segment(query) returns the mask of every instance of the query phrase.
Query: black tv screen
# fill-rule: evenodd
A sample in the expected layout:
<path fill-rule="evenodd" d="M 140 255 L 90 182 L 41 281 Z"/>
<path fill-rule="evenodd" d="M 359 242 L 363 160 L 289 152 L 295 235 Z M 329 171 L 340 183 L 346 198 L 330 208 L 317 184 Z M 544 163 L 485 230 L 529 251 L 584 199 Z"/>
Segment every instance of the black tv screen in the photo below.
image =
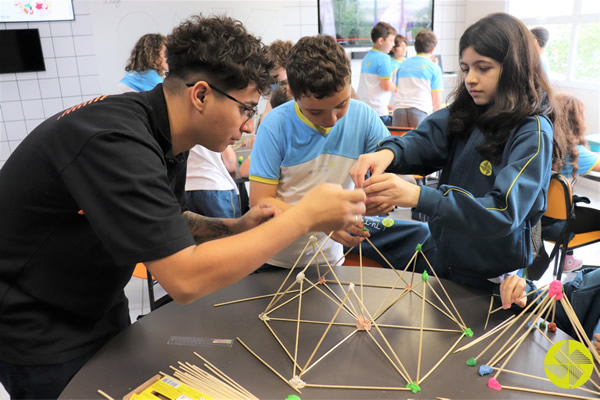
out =
<path fill-rule="evenodd" d="M 26 72 L 45 71 L 44 59 L 38 29 L 17 29 L 15 30 L 0 30 L 0 41 L 1 45 L 0 58 L 0 73 L 11 73 Z"/>
<path fill-rule="evenodd" d="M 342 45 L 348 47 L 366 47 L 372 45 L 370 34 L 372 27 L 379 21 L 387 22 L 396 28 L 397 32 L 405 36 L 410 44 L 414 43 L 414 39 L 417 33 L 424 29 L 433 30 L 433 20 L 434 0 L 319 0 L 319 33 L 333 36 Z"/>
<path fill-rule="evenodd" d="M 52 21 L 75 20 L 73 4 L 72 0 L 0 0 L 0 22 L 29 22 Z"/>

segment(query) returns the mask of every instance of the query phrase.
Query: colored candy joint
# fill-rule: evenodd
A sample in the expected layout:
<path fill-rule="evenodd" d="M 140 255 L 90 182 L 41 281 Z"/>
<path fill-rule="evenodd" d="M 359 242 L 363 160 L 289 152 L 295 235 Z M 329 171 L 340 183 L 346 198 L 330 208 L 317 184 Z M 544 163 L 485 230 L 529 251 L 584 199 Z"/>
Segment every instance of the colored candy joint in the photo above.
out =
<path fill-rule="evenodd" d="M 474 358 L 473 357 L 469 358 L 466 362 L 466 363 L 468 366 L 472 366 L 472 367 L 476 365 L 477 364 L 477 360 Z"/>
<path fill-rule="evenodd" d="M 427 271 L 425 271 L 423 272 L 421 277 L 423 282 L 427 282 L 429 277 L 429 273 L 428 275 Z"/>
<path fill-rule="evenodd" d="M 419 243 L 419 245 L 418 243 L 415 249 L 415 251 L 422 251 L 422 244 Z"/>
<path fill-rule="evenodd" d="M 556 300 L 560 300 L 564 297 L 562 282 L 558 280 L 555 280 L 550 283 L 548 291 L 548 295 L 551 297 L 555 297 Z"/>
<path fill-rule="evenodd" d="M 502 387 L 498 381 L 494 378 L 490 378 L 488 381 L 488 387 L 494 390 L 500 391 L 501 389 L 502 391 Z"/>
<path fill-rule="evenodd" d="M 481 365 L 479 369 L 479 375 L 482 376 L 492 373 L 493 371 L 492 367 L 491 367 L 487 365 Z"/>
<path fill-rule="evenodd" d="M 421 389 L 419 385 L 415 382 L 413 382 L 406 385 L 406 387 L 410 389 L 412 393 L 417 393 L 421 391 Z"/>
<path fill-rule="evenodd" d="M 298 396 L 293 394 L 292 395 L 288 395 L 285 400 L 300 400 L 302 399 Z"/>
<path fill-rule="evenodd" d="M 473 337 L 473 332 L 470 328 L 466 328 L 463 332 L 464 335 L 468 337 Z"/>

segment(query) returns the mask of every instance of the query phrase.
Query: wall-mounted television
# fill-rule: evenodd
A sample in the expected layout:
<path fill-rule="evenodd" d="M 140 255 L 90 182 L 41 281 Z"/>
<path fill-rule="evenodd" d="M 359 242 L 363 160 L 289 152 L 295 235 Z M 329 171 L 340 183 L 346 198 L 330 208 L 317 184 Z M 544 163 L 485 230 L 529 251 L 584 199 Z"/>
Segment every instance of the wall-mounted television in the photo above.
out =
<path fill-rule="evenodd" d="M 61 21 L 75 19 L 73 4 L 73 0 L 0 0 L 0 23 L 19 22 Z"/>
<path fill-rule="evenodd" d="M 341 44 L 346 47 L 370 47 L 372 43 L 370 36 L 371 29 L 377 22 L 382 21 L 389 23 L 396 28 L 397 32 L 405 36 L 410 44 L 414 43 L 414 39 L 417 33 L 424 29 L 433 30 L 434 0 L 318 0 L 319 26 L 319 33 L 333 36 Z"/>
<path fill-rule="evenodd" d="M 26 72 L 45 71 L 45 66 L 41 43 L 38 29 L 17 29 L 13 30 L 10 29 L 6 30 L 0 30 L 0 41 L 1 45 L 0 58 L 0 73 L 11 73 Z"/>

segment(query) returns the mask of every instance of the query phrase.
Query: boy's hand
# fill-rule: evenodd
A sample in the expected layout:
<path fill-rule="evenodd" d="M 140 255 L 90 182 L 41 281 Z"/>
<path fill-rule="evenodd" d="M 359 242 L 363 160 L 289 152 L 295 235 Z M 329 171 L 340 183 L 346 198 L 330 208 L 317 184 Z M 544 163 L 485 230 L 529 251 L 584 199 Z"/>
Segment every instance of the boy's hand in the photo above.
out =
<path fill-rule="evenodd" d="M 502 281 L 500 285 L 500 293 L 502 305 L 503 309 L 509 309 L 513 303 L 522 308 L 527 304 L 527 297 L 523 297 L 526 293 L 526 280 L 516 275 L 512 275 Z"/>
<path fill-rule="evenodd" d="M 237 219 L 236 229 L 236 233 L 240 233 L 253 228 L 270 219 L 280 214 L 280 210 L 265 202 L 261 202 L 247 211 L 243 216 Z"/>
<path fill-rule="evenodd" d="M 397 175 L 390 173 L 371 176 L 363 185 L 364 190 L 367 195 L 367 205 L 370 211 L 374 205 L 395 205 L 403 207 L 414 207 L 417 205 L 421 188 L 417 185 L 408 182 Z"/>
<path fill-rule="evenodd" d="M 384 149 L 374 153 L 365 154 L 361 155 L 349 171 L 349 175 L 350 175 L 357 188 L 361 188 L 364 184 L 366 172 L 370 171 L 372 176 L 383 173 L 393 160 L 394 158 L 394 153 L 388 149 Z"/>
<path fill-rule="evenodd" d="M 347 230 L 360 221 L 362 215 L 364 215 L 366 209 L 365 204 L 366 197 L 363 189 L 356 189 L 352 191 L 343 189 L 340 185 L 328 183 L 323 183 L 310 190 L 306 194 L 294 207 L 301 210 L 301 217 L 308 225 L 308 231 L 326 232 L 337 231 L 341 229 Z"/>
<path fill-rule="evenodd" d="M 363 226 L 362 219 L 358 219 L 358 224 L 354 224 L 354 225 L 345 230 L 339 230 L 333 233 L 332 237 L 330 238 L 347 247 L 352 247 L 356 246 L 363 241 L 365 237 L 369 237 L 371 233 L 363 230 Z"/>

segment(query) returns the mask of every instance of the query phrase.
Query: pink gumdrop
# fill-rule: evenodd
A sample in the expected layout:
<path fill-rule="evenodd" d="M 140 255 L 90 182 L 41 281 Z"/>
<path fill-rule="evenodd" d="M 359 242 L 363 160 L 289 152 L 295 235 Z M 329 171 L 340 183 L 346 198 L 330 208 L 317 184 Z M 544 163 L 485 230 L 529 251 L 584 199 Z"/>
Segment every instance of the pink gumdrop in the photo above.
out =
<path fill-rule="evenodd" d="M 550 297 L 551 297 L 555 296 L 555 300 L 560 300 L 564 297 L 562 282 L 558 280 L 555 280 L 550 283 L 549 287 L 549 291 L 548 293 Z"/>
<path fill-rule="evenodd" d="M 492 377 L 488 381 L 488 387 L 494 390 L 500 391 L 501 389 L 502 391 L 502 387 L 500 384 L 496 379 Z"/>

